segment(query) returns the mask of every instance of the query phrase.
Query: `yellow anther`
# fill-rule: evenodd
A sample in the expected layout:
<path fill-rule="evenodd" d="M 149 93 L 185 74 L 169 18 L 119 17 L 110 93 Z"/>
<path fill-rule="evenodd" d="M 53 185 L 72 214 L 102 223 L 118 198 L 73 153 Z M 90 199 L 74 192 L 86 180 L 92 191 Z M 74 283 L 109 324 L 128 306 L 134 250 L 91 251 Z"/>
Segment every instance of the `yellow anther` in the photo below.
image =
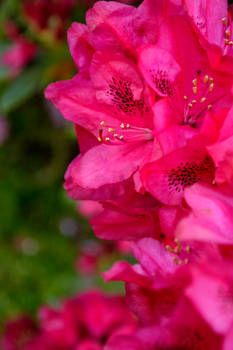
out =
<path fill-rule="evenodd" d="M 100 137 L 97 137 L 98 141 L 101 142 L 102 141 Z"/>
<path fill-rule="evenodd" d="M 209 79 L 208 75 L 205 75 L 205 76 L 203 80 L 204 83 L 207 83 Z"/>
<path fill-rule="evenodd" d="M 229 45 L 233 45 L 233 41 L 229 41 Z"/>
<path fill-rule="evenodd" d="M 230 30 L 228 29 L 225 31 L 225 34 L 229 39 L 230 35 Z"/>
<path fill-rule="evenodd" d="M 214 80 L 211 76 L 209 79 L 210 83 L 213 83 Z"/>
<path fill-rule="evenodd" d="M 185 248 L 187 252 L 190 252 L 191 248 L 190 246 L 186 246 L 186 248 Z"/>
<path fill-rule="evenodd" d="M 207 106 L 209 107 L 207 107 L 209 111 L 212 107 L 211 103 L 210 105 Z"/>
<path fill-rule="evenodd" d="M 116 138 L 117 136 L 118 138 L 118 134 L 116 132 L 113 136 Z"/>
<path fill-rule="evenodd" d="M 197 87 L 195 85 L 192 89 L 194 94 L 197 94 Z"/>
<path fill-rule="evenodd" d="M 178 259 L 175 257 L 173 257 L 172 260 L 178 265 L 184 264 L 183 263 L 183 261 L 179 259 Z"/>
<path fill-rule="evenodd" d="M 105 141 L 110 141 L 110 139 L 111 138 L 107 137 L 106 136 Z"/>
<path fill-rule="evenodd" d="M 197 86 L 197 79 L 195 79 L 197 78 L 193 79 L 193 81 L 192 81 L 194 86 Z"/>
<path fill-rule="evenodd" d="M 196 104 L 198 102 L 196 100 L 192 100 L 192 104 Z"/>
<path fill-rule="evenodd" d="M 227 21 L 225 17 L 221 19 L 223 20 L 222 21 L 225 26 L 227 25 Z"/>
<path fill-rule="evenodd" d="M 229 40 L 228 39 L 224 39 L 225 44 L 228 45 L 229 44 Z"/>
<path fill-rule="evenodd" d="M 174 253 L 178 253 L 180 251 L 180 247 L 178 246 L 177 245 L 174 249 Z"/>
<path fill-rule="evenodd" d="M 180 260 L 179 260 L 175 257 L 173 257 L 172 260 L 177 264 L 179 264 Z"/>
<path fill-rule="evenodd" d="M 112 128 L 109 128 L 108 130 L 109 132 L 113 132 L 116 131 Z"/>
<path fill-rule="evenodd" d="M 122 135 L 118 138 L 121 140 L 125 137 Z"/>
<path fill-rule="evenodd" d="M 130 128 L 130 124 L 128 124 L 127 123 L 126 128 Z"/>
<path fill-rule="evenodd" d="M 184 264 L 186 264 L 190 261 L 189 260 L 187 257 L 184 261 Z"/>
<path fill-rule="evenodd" d="M 100 124 L 102 126 L 106 126 L 106 123 L 103 121 L 101 121 Z"/>
<path fill-rule="evenodd" d="M 200 103 L 203 103 L 206 99 L 206 97 L 202 97 L 200 101 Z"/>
<path fill-rule="evenodd" d="M 125 128 L 125 125 L 123 123 L 119 126 L 123 129 Z"/>
<path fill-rule="evenodd" d="M 188 98 L 185 94 L 184 99 L 184 100 L 188 100 Z"/>
<path fill-rule="evenodd" d="M 212 82 L 209 87 L 209 91 L 213 91 L 214 85 Z"/>
<path fill-rule="evenodd" d="M 192 103 L 190 103 L 187 105 L 191 108 L 192 107 Z"/>
<path fill-rule="evenodd" d="M 169 245 L 166 245 L 165 247 L 168 251 L 173 252 L 173 248 Z"/>
<path fill-rule="evenodd" d="M 178 246 L 180 249 L 182 246 L 182 245 L 178 238 L 175 238 L 174 241 Z"/>

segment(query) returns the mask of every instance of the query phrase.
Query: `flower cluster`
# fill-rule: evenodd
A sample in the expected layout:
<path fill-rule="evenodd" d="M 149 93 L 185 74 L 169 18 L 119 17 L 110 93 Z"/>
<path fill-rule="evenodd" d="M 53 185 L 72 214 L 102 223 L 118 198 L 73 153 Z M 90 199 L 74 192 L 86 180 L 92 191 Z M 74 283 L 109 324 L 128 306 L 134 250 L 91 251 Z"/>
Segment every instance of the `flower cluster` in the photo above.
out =
<path fill-rule="evenodd" d="M 68 42 L 72 56 L 78 68 L 78 74 L 71 80 L 53 83 L 46 89 L 46 95 L 69 121 L 74 123 L 81 153 L 70 164 L 65 176 L 65 188 L 72 199 L 101 201 L 102 211 L 90 221 L 97 237 L 109 240 L 131 241 L 132 252 L 139 263 L 133 266 L 124 261 L 118 262 L 104 276 L 106 281 L 113 280 L 125 281 L 127 302 L 130 308 L 137 316 L 141 325 L 133 335 L 113 335 L 107 343 L 105 350 L 198 349 L 232 349 L 233 329 L 233 220 L 233 98 L 232 94 L 233 72 L 233 42 L 232 9 L 228 8 L 226 0 L 195 1 L 191 0 L 144 0 L 138 8 L 115 2 L 98 1 L 87 13 L 86 24 L 74 23 L 68 32 Z"/>
<path fill-rule="evenodd" d="M 23 316 L 6 324 L 1 343 L 3 350 L 97 350 L 101 350 L 106 341 L 110 335 L 128 335 L 135 331 L 137 327 L 137 322 L 125 305 L 125 301 L 123 297 L 117 296 L 106 296 L 98 291 L 90 291 L 79 295 L 71 299 L 65 300 L 61 306 L 57 309 L 45 306 L 40 309 L 38 317 L 39 319 L 38 325 L 27 316 Z"/>

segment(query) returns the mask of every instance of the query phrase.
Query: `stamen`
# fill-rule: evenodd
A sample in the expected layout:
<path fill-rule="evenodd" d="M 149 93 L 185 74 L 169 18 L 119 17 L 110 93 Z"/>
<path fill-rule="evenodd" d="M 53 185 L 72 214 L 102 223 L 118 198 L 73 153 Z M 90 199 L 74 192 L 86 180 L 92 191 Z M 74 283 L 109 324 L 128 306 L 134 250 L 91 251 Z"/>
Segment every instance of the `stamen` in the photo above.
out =
<path fill-rule="evenodd" d="M 169 245 L 166 245 L 165 247 L 168 251 L 173 252 L 173 248 Z"/>
<path fill-rule="evenodd" d="M 197 79 L 195 79 L 197 78 L 193 79 L 193 81 L 192 81 L 194 86 L 197 86 Z"/>
<path fill-rule="evenodd" d="M 103 120 L 102 122 L 101 120 L 100 125 L 105 127 L 106 125 L 106 124 Z"/>
<path fill-rule="evenodd" d="M 108 130 L 109 132 L 113 132 L 116 131 L 112 128 L 109 128 Z"/>
<path fill-rule="evenodd" d="M 124 138 L 124 136 L 122 135 L 118 138 L 121 140 L 125 139 Z"/>
<path fill-rule="evenodd" d="M 197 87 L 195 85 L 193 88 L 193 93 L 196 94 L 197 94 Z"/>
<path fill-rule="evenodd" d="M 187 105 L 191 108 L 192 107 L 192 103 L 190 103 Z"/>
<path fill-rule="evenodd" d="M 225 26 L 227 25 L 227 21 L 226 18 L 222 18 L 222 21 Z"/>
<path fill-rule="evenodd" d="M 125 125 L 123 123 L 119 126 L 123 129 L 125 128 Z"/>
<path fill-rule="evenodd" d="M 188 97 L 186 96 L 184 96 L 184 100 L 188 100 Z"/>
<path fill-rule="evenodd" d="M 212 107 L 211 103 L 210 105 L 207 106 L 209 107 L 207 107 L 209 111 Z"/>
<path fill-rule="evenodd" d="M 214 85 L 212 82 L 209 87 L 209 91 L 213 91 Z"/>
<path fill-rule="evenodd" d="M 200 101 L 200 103 L 203 103 L 206 99 L 206 97 L 202 97 Z"/>
<path fill-rule="evenodd" d="M 225 32 L 225 34 L 229 39 L 230 37 L 230 30 L 228 28 Z"/>
<path fill-rule="evenodd" d="M 205 76 L 203 80 L 204 83 L 207 83 L 209 79 L 208 75 L 205 75 Z"/>
<path fill-rule="evenodd" d="M 111 138 L 107 137 L 106 136 L 105 141 L 110 141 L 110 139 Z"/>

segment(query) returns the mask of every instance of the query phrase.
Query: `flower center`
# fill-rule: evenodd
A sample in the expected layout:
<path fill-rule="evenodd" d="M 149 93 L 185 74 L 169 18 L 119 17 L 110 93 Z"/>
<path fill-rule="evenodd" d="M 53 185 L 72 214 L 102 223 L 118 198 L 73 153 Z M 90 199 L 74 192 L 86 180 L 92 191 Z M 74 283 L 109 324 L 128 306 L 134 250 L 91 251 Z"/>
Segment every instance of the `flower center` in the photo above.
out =
<path fill-rule="evenodd" d="M 176 90 L 174 84 L 169 80 L 168 75 L 166 71 L 161 69 L 155 72 L 151 69 L 150 71 L 152 75 L 156 88 L 160 91 L 163 96 L 167 96 L 171 97 L 174 95 L 175 95 Z"/>
<path fill-rule="evenodd" d="M 197 73 L 197 77 L 193 79 L 192 95 L 190 99 L 185 95 L 184 98 L 185 102 L 184 109 L 184 124 L 188 124 L 194 126 L 199 118 L 201 113 L 207 109 L 209 110 L 212 108 L 212 104 L 209 103 L 210 101 L 211 94 L 214 88 L 214 79 L 206 75 L 203 76 L 199 70 Z"/>
<path fill-rule="evenodd" d="M 126 114 L 130 114 L 134 113 L 138 111 L 141 113 L 143 113 L 145 105 L 143 97 L 142 99 L 136 100 L 134 98 L 133 92 L 131 88 L 131 82 L 120 79 L 116 79 L 115 77 L 112 77 L 111 81 L 109 83 L 109 88 L 108 93 L 111 97 L 112 102 L 121 110 Z"/>
<path fill-rule="evenodd" d="M 148 141 L 153 139 L 152 130 L 145 128 L 133 126 L 127 123 L 127 124 L 122 123 L 119 125 L 115 127 L 108 125 L 103 121 L 100 124 L 98 140 L 103 143 L 109 144 L 116 145 L 122 144 L 124 142 L 131 143 L 135 143 Z"/>
<path fill-rule="evenodd" d="M 171 169 L 167 176 L 168 183 L 169 189 L 173 189 L 177 192 L 183 191 L 186 187 L 191 185 L 201 180 L 207 180 L 208 182 L 212 180 L 214 172 L 214 166 L 213 162 L 210 157 L 206 156 L 200 163 L 195 162 L 191 162 L 181 163 L 177 168 Z"/>

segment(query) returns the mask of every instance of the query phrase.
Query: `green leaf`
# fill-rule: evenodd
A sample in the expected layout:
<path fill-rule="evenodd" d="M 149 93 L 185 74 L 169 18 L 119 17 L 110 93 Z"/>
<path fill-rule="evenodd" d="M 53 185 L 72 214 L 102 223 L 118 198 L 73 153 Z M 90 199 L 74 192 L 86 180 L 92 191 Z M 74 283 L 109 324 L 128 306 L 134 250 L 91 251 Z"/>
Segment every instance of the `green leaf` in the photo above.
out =
<path fill-rule="evenodd" d="M 37 88 L 41 73 L 37 68 L 32 68 L 27 70 L 22 73 L 13 81 L 7 86 L 0 98 L 0 109 L 4 112 L 8 112 L 14 109 L 34 94 Z"/>

